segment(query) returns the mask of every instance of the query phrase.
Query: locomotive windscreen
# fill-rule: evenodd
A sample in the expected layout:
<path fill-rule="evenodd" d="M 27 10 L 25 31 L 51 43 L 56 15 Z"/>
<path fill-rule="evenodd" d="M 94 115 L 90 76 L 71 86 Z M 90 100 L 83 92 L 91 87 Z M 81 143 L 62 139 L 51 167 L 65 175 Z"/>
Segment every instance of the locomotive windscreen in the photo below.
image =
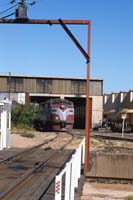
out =
<path fill-rule="evenodd" d="M 64 100 L 60 99 L 56 99 L 52 101 L 51 104 L 60 104 L 69 105 L 73 105 L 72 102 L 68 101 L 63 99 Z"/>

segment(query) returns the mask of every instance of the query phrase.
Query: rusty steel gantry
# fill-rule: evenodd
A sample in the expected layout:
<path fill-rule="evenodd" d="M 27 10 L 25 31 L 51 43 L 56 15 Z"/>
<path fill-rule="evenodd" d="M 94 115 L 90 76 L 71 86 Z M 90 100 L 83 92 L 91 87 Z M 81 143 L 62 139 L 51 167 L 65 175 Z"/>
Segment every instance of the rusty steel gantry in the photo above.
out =
<path fill-rule="evenodd" d="M 89 20 L 64 20 L 58 19 L 60 20 L 44 19 L 32 19 L 24 18 L 20 19 L 19 18 L 15 19 L 0 19 L 0 24 L 40 24 L 57 25 L 61 25 L 62 27 L 72 40 L 81 52 L 84 57 L 85 57 L 87 62 L 86 73 L 86 114 L 85 139 L 85 161 L 84 170 L 84 174 L 85 176 L 88 170 L 89 162 L 90 141 L 90 110 L 89 93 L 90 87 L 89 89 L 90 75 L 90 35 L 91 21 Z M 88 38 L 87 45 L 88 49 L 87 50 L 87 54 L 86 52 L 83 47 L 82 47 L 78 41 L 71 32 L 66 26 L 67 25 L 87 25 L 88 27 Z"/>

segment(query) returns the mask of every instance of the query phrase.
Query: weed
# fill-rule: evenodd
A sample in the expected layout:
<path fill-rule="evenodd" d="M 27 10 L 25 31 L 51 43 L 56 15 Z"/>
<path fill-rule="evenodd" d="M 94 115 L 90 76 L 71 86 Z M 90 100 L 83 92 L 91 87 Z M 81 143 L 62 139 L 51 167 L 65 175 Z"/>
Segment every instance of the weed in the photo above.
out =
<path fill-rule="evenodd" d="M 20 134 L 22 137 L 33 138 L 36 136 L 32 133 L 22 133 Z"/>

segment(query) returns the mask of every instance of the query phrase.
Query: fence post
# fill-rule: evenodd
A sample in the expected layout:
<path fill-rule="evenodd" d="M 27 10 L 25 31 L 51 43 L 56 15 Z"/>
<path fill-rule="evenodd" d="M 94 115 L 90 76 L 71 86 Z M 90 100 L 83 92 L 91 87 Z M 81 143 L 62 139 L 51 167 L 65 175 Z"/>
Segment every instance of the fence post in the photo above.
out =
<path fill-rule="evenodd" d="M 75 177 L 76 169 L 74 163 L 75 159 L 75 155 L 73 155 L 72 158 L 72 167 L 71 180 L 71 196 L 70 200 L 74 200 L 74 191 L 75 181 Z"/>
<path fill-rule="evenodd" d="M 75 156 L 75 163 L 74 161 L 75 169 L 75 187 L 78 187 L 78 183 L 79 173 L 80 168 L 79 165 L 79 147 L 76 151 Z"/>
<path fill-rule="evenodd" d="M 1 115 L 2 113 L 0 108 L 0 150 L 2 150 L 2 136 L 1 123 L 2 125 L 1 119 Z"/>
<path fill-rule="evenodd" d="M 65 185 L 65 200 L 72 200 L 70 199 L 71 187 L 71 176 L 72 166 L 71 168 L 72 163 L 70 162 L 66 164 L 66 170 Z"/>
<path fill-rule="evenodd" d="M 74 155 L 73 154 L 71 160 L 67 163 L 66 164 L 65 168 L 62 170 L 60 174 L 56 176 L 55 183 L 55 200 L 61 200 L 62 198 L 62 177 L 65 176 L 65 187 L 64 200 L 74 200 L 75 188 L 76 187 L 78 186 L 78 179 L 80 178 L 81 172 L 81 164 L 84 163 L 85 147 L 85 139 L 83 139 L 81 144 L 79 146 Z"/>
<path fill-rule="evenodd" d="M 82 154 L 82 164 L 84 164 L 85 160 L 85 137 L 82 142 L 82 147 L 83 151 Z"/>
<path fill-rule="evenodd" d="M 6 136 L 7 134 L 7 138 L 6 141 L 7 139 L 6 147 L 9 148 L 10 148 L 11 138 L 10 134 L 11 130 L 11 113 L 9 112 L 7 112 L 7 128 L 6 133 L 7 131 Z"/>
<path fill-rule="evenodd" d="M 81 172 L 81 155 L 82 151 L 81 153 L 82 149 L 80 144 L 78 151 L 78 167 L 79 165 L 78 174 L 78 178 L 80 178 Z"/>
<path fill-rule="evenodd" d="M 61 200 L 62 192 L 62 177 L 59 175 L 56 176 L 55 185 L 55 200 Z"/>
<path fill-rule="evenodd" d="M 6 137 L 7 123 L 7 111 L 3 109 L 1 116 L 1 128 L 2 142 L 2 149 L 5 148 L 6 148 Z"/>
<path fill-rule="evenodd" d="M 10 137 L 11 121 L 11 102 L 4 100 L 2 101 L 0 101 L 0 150 L 2 150 L 4 148 L 9 148 L 10 146 Z"/>

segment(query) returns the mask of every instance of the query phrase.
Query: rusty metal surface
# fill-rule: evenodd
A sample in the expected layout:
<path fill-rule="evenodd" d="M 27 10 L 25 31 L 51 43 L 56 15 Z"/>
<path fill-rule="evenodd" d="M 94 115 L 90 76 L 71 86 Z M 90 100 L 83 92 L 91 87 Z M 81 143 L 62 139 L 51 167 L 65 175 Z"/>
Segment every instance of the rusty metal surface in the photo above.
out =
<path fill-rule="evenodd" d="M 90 144 L 90 104 L 89 99 L 90 93 L 89 89 L 90 91 L 90 62 L 87 63 L 86 76 L 86 129 L 85 144 L 85 159 L 84 170 L 84 174 L 85 176 L 88 171 L 89 164 L 89 160 Z M 88 27 L 88 55 L 90 58 L 90 29 L 91 27 L 89 22 Z"/>
<path fill-rule="evenodd" d="M 74 43 L 78 48 L 82 54 L 86 59 L 87 64 L 90 60 L 90 58 L 84 49 L 75 37 L 69 29 L 68 29 L 63 20 L 59 19 L 59 21 L 62 27 L 68 35 L 72 40 Z"/>
<path fill-rule="evenodd" d="M 25 24 L 48 24 L 50 25 L 55 24 L 59 24 L 59 20 L 47 19 L 23 19 L 25 20 L 19 19 L 0 19 L 0 23 L 7 23 L 11 24 L 9 23 L 20 24 L 18 23 L 22 24 L 20 23 Z M 66 24 L 78 25 L 82 24 L 85 25 L 90 24 L 90 20 L 64 20 L 62 21 Z"/>

